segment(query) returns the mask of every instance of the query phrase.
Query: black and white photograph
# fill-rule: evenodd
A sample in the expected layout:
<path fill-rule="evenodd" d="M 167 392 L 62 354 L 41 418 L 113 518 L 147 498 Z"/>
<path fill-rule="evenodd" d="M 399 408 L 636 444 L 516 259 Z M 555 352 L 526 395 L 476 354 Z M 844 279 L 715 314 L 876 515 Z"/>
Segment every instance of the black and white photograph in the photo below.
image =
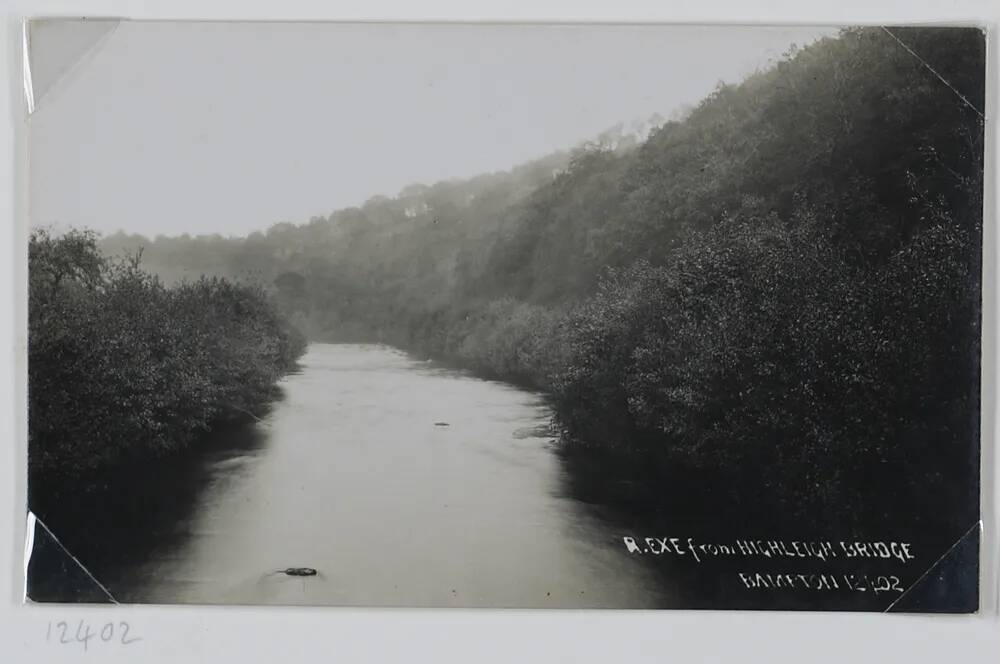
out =
<path fill-rule="evenodd" d="M 982 301 L 987 34 L 979 26 L 163 21 L 52 18 L 31 20 L 25 34 L 27 121 L 27 395 L 26 601 L 38 603 L 534 609 L 700 609 L 971 613 L 980 609 Z"/>

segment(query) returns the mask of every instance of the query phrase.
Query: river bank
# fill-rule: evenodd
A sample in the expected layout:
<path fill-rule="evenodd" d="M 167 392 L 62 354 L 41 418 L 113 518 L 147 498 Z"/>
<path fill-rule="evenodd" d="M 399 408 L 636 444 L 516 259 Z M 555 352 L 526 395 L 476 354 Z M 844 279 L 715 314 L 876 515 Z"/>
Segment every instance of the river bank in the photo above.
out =
<path fill-rule="evenodd" d="M 303 604 L 375 606 L 658 607 L 671 605 L 670 597 L 648 564 L 629 556 L 611 523 L 567 493 L 567 476 L 546 427 L 551 414 L 539 396 L 496 381 L 483 380 L 384 346 L 311 344 L 301 360 L 302 370 L 280 381 L 281 396 L 260 421 L 234 428 L 197 461 L 175 473 L 163 472 L 163 485 L 147 487 L 129 514 L 107 510 L 88 526 L 115 533 L 105 549 L 115 549 L 114 540 L 148 539 L 149 545 L 133 549 L 127 562 L 104 558 L 108 588 L 119 602 Z M 315 578 L 293 580 L 273 572 L 291 567 L 311 567 L 319 572 Z"/>

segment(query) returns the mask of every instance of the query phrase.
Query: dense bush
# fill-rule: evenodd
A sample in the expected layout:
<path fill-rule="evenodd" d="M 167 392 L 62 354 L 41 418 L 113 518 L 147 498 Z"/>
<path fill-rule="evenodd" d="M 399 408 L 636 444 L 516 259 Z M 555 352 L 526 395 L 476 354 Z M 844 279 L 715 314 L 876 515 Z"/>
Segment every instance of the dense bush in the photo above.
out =
<path fill-rule="evenodd" d="M 29 469 L 33 495 L 91 488 L 109 468 L 132 461 L 147 461 L 185 447 L 214 422 L 249 410 L 266 398 L 278 377 L 291 369 L 304 347 L 304 340 L 287 325 L 260 289 L 213 278 L 166 288 L 157 279 L 140 269 L 138 258 L 110 262 L 99 253 L 93 233 L 74 230 L 58 237 L 40 229 L 31 235 L 29 249 Z"/>
<path fill-rule="evenodd" d="M 561 312 L 509 298 L 502 298 L 488 303 L 449 327 L 449 335 L 444 350 L 465 365 L 491 376 L 544 387 L 544 381 L 561 362 L 561 348 L 558 326 L 562 320 Z"/>
<path fill-rule="evenodd" d="M 978 307 L 975 266 L 976 244 L 955 224 L 926 228 L 881 266 L 856 267 L 821 233 L 813 217 L 801 213 L 791 228 L 774 217 L 727 220 L 684 246 L 669 267 L 654 267 L 642 262 L 604 280 L 596 296 L 575 311 L 568 324 L 570 357 L 553 382 L 552 397 L 571 442 L 602 448 L 620 448 L 659 468 L 659 477 L 685 477 L 700 488 L 683 487 L 687 496 L 764 516 L 768 513 L 850 527 L 906 513 L 909 526 L 941 517 L 959 527 L 975 510 L 975 443 L 978 430 Z"/>

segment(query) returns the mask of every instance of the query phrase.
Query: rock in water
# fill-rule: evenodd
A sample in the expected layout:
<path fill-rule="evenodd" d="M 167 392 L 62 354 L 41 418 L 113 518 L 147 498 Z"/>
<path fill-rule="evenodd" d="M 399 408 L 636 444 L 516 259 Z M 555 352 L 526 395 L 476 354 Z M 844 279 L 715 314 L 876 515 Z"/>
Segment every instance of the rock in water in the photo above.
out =
<path fill-rule="evenodd" d="M 305 567 L 294 567 L 283 570 L 283 573 L 290 576 L 313 576 L 317 575 L 317 570 L 313 568 Z"/>

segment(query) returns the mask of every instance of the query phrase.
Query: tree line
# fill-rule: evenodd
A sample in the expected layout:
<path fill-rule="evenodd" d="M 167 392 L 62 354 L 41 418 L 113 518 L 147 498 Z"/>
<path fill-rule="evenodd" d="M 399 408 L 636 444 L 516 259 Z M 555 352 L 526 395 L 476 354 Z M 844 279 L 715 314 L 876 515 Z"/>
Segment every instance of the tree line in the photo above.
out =
<path fill-rule="evenodd" d="M 505 172 L 409 188 L 299 225 L 283 223 L 245 238 L 109 236 L 100 245 L 112 253 L 144 246 L 146 264 L 168 281 L 204 274 L 255 279 L 274 291 L 284 314 L 316 340 L 386 342 L 545 391 L 553 405 L 566 449 L 608 461 L 600 467 L 628 480 L 603 498 L 635 506 L 770 522 L 780 518 L 823 528 L 885 528 L 902 514 L 908 525 L 961 534 L 978 514 L 980 291 L 985 40 L 981 30 L 960 28 L 858 28 L 788 51 L 780 62 L 735 84 L 722 84 L 696 106 L 638 138 L 612 132 L 570 151 L 553 154 Z"/>
<path fill-rule="evenodd" d="M 224 420 L 245 417 L 273 395 L 275 380 L 293 368 L 305 345 L 304 337 L 287 322 L 263 288 L 211 276 L 168 287 L 140 266 L 140 255 L 108 259 L 99 249 L 95 233 L 76 229 L 59 235 L 42 228 L 32 232 L 29 242 L 28 410 L 29 422 L 29 488 L 33 510 L 42 512 L 67 499 L 80 500 L 83 494 L 106 488 L 113 471 L 136 464 L 153 468 L 164 458 L 199 441 L 200 434 Z"/>

